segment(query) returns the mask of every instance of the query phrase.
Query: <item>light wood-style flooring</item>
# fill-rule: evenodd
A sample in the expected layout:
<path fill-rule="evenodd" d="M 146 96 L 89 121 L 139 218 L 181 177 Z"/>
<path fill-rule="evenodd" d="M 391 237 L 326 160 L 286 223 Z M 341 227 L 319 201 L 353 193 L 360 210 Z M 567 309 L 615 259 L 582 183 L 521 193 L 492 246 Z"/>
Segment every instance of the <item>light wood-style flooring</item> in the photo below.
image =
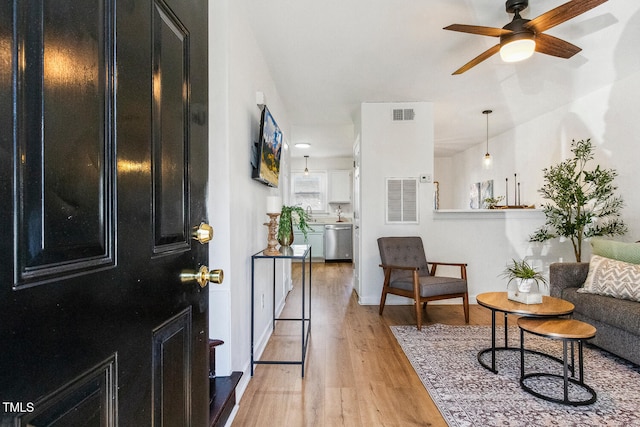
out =
<path fill-rule="evenodd" d="M 416 324 L 413 306 L 386 306 L 382 317 L 378 315 L 378 306 L 360 306 L 352 282 L 353 265 L 349 263 L 313 263 L 312 324 L 304 379 L 299 365 L 256 365 L 254 375 L 238 404 L 240 405 L 232 426 L 446 426 L 445 422 L 389 329 L 390 325 Z M 261 359 L 300 358 L 300 327 L 298 321 L 293 328 L 285 322 L 279 322 Z M 428 305 L 425 325 L 436 323 L 464 325 L 464 316 L 461 305 Z M 299 316 L 301 307 L 298 282 L 288 297 L 283 316 Z M 470 324 L 491 324 L 490 310 L 476 305 L 470 305 Z M 294 271 L 294 278 L 300 276 Z"/>

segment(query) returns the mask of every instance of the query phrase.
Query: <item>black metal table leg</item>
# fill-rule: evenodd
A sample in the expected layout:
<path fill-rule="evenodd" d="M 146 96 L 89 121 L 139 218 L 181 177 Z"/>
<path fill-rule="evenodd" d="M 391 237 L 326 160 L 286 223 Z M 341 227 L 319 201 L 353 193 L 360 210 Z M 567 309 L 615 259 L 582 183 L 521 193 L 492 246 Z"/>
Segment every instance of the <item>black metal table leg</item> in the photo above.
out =
<path fill-rule="evenodd" d="M 579 371 L 579 380 L 569 376 L 569 367 L 567 350 L 569 343 L 575 341 L 571 339 L 562 339 L 563 345 L 563 375 L 547 373 L 537 372 L 525 374 L 525 366 L 524 334 L 524 330 L 520 329 L 521 339 L 521 366 L 520 385 L 523 390 L 539 398 L 547 401 L 566 405 L 577 406 L 583 406 L 592 404 L 596 401 L 597 395 L 594 389 L 584 383 L 583 376 L 583 361 L 582 340 L 577 340 L 579 349 L 578 359 Z M 555 398 L 537 391 L 525 383 L 530 378 L 553 378 L 562 380 L 563 384 L 563 399 Z M 582 388 L 589 396 L 587 399 L 579 400 L 571 400 L 569 393 L 569 385 L 570 383 Z"/>

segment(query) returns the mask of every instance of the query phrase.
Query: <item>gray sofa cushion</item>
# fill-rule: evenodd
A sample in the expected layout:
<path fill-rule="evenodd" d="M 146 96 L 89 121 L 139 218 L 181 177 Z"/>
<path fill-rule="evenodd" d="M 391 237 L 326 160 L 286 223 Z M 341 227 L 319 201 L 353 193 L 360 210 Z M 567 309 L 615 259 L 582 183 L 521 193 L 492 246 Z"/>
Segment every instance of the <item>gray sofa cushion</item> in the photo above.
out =
<path fill-rule="evenodd" d="M 595 320 L 602 322 L 640 336 L 640 303 L 606 296 L 591 294 L 577 292 L 578 288 L 572 288 L 565 288 L 562 292 L 561 298 L 571 302 L 575 305 L 575 311 Z"/>
<path fill-rule="evenodd" d="M 589 341 L 593 344 L 635 363 L 640 365 L 640 303 L 606 296 L 576 292 L 584 283 L 588 273 L 589 263 L 551 263 L 550 268 L 550 292 L 551 296 L 562 298 L 571 302 L 575 305 L 574 318 L 591 324 L 598 329 L 595 338 Z"/>

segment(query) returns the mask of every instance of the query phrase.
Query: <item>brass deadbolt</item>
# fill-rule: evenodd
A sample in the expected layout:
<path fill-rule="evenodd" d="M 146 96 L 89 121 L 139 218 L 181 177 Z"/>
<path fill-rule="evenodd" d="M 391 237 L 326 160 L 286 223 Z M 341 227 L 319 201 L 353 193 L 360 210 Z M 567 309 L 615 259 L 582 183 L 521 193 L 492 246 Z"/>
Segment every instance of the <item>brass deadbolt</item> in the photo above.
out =
<path fill-rule="evenodd" d="M 214 233 L 213 227 L 206 223 L 202 222 L 198 227 L 194 227 L 194 230 L 192 234 L 192 238 L 203 244 L 207 243 L 213 239 Z"/>

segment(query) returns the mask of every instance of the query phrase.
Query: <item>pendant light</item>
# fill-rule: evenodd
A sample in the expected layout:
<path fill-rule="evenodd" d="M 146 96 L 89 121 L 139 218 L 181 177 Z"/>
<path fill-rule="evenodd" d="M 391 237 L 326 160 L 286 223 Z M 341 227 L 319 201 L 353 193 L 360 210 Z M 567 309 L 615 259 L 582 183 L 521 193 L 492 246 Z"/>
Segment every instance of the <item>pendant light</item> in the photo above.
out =
<path fill-rule="evenodd" d="M 304 156 L 305 160 L 305 164 L 304 175 L 309 175 L 308 164 L 308 160 L 309 156 L 307 155 Z"/>
<path fill-rule="evenodd" d="M 492 158 L 489 152 L 488 144 L 489 140 L 489 116 L 492 112 L 492 110 L 484 110 L 482 113 L 487 116 L 486 117 L 486 153 L 483 159 L 483 168 L 487 170 L 492 168 Z"/>

